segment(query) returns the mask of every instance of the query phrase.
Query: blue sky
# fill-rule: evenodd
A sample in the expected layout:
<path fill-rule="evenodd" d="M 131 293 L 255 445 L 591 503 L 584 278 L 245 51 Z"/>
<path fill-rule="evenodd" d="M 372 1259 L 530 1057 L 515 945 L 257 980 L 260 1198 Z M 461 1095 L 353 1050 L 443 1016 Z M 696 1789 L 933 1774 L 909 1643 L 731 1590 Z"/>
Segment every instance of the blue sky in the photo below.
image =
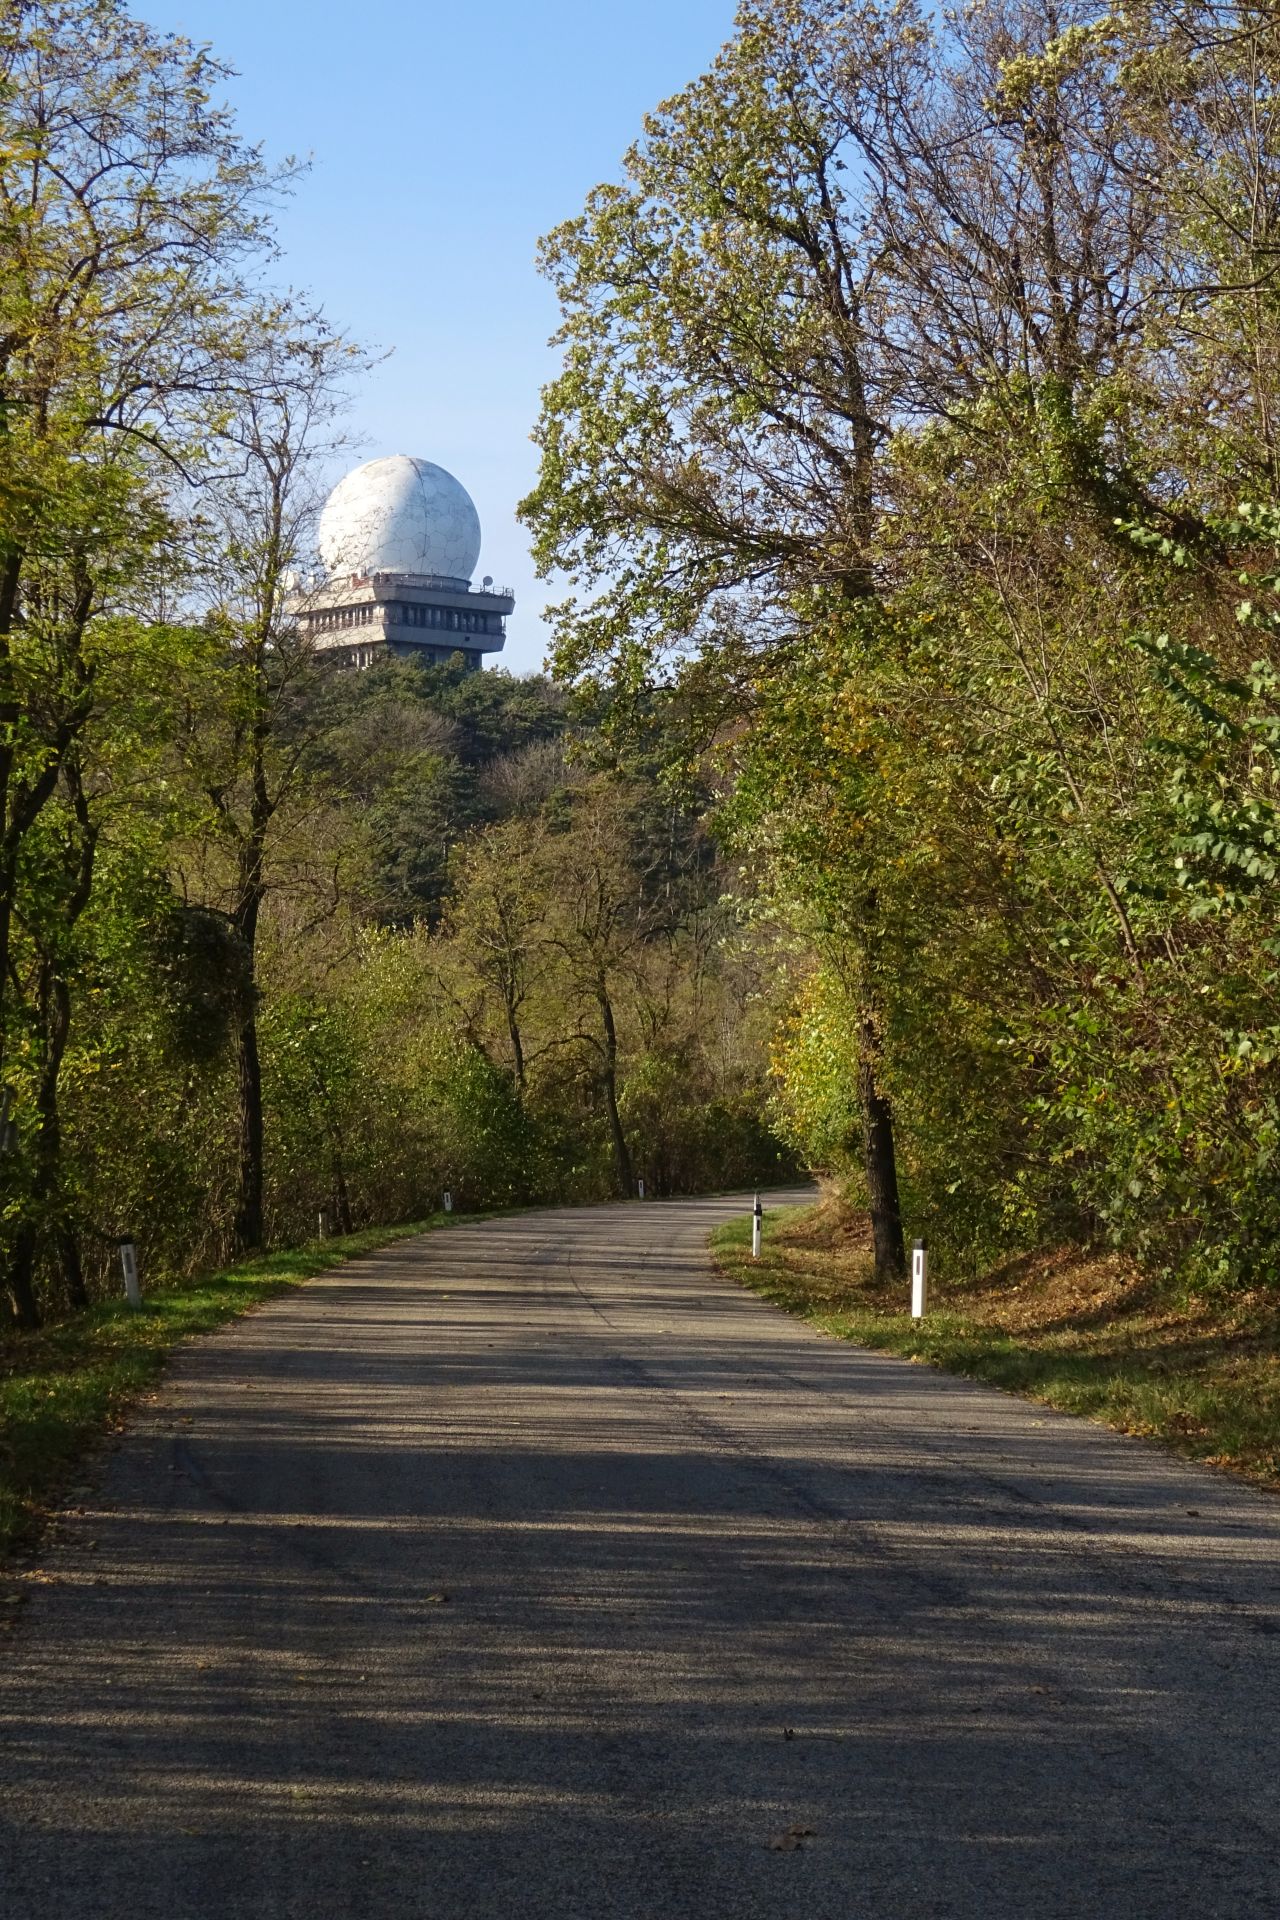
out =
<path fill-rule="evenodd" d="M 539 666 L 547 639 L 537 616 L 549 593 L 535 577 L 513 508 L 534 477 L 534 450 L 528 442 L 540 386 L 555 366 L 545 344 L 557 316 L 534 269 L 538 235 L 578 210 L 590 186 L 613 175 L 645 112 L 705 68 L 732 29 L 733 0 L 629 0 L 605 6 L 562 0 L 522 8 L 512 0 L 432 0 L 420 6 L 383 0 L 136 0 L 137 10 L 156 25 L 211 44 L 241 75 L 228 89 L 246 138 L 264 141 L 270 155 L 311 155 L 315 166 L 280 222 L 289 280 L 314 292 L 337 323 L 392 354 L 358 390 L 352 420 L 364 458 L 401 451 L 432 459 L 453 471 L 475 498 L 485 533 L 480 570 L 513 587 L 519 599 L 502 662 L 518 672 Z"/>

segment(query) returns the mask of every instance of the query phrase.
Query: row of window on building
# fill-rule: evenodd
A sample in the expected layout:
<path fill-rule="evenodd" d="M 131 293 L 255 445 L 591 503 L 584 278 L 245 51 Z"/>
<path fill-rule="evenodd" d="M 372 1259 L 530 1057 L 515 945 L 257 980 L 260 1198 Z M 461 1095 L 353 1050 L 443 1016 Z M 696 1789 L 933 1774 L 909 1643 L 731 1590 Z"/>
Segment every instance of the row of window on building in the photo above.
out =
<path fill-rule="evenodd" d="M 339 656 L 348 665 L 357 669 L 369 668 L 378 660 L 397 657 L 416 659 L 426 664 L 445 665 L 460 658 L 474 669 L 479 663 L 479 655 L 460 653 L 447 647 L 436 647 L 416 644 L 410 648 L 356 647 L 346 650 Z"/>
<path fill-rule="evenodd" d="M 327 610 L 312 616 L 311 626 L 316 630 L 330 630 L 370 624 L 374 610 L 373 605 L 360 605 L 352 607 Z"/>
<path fill-rule="evenodd" d="M 390 603 L 387 609 L 391 620 L 397 623 L 422 628 L 467 633 L 490 633 L 501 632 L 501 616 L 426 605 Z"/>
<path fill-rule="evenodd" d="M 434 630 L 471 634 L 502 634 L 502 615 L 483 612 L 472 612 L 426 605 L 384 603 L 390 623 Z M 369 625 L 377 609 L 373 602 L 349 607 L 324 610 L 314 615 L 311 624 L 315 631 L 329 631 Z"/>

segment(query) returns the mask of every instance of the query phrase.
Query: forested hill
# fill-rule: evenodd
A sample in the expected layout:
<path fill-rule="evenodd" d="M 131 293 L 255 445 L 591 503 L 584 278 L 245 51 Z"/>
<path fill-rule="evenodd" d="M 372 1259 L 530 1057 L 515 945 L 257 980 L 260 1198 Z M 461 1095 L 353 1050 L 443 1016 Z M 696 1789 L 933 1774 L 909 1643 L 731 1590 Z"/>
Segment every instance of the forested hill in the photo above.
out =
<path fill-rule="evenodd" d="M 308 763 L 351 824 L 360 819 L 367 848 L 367 907 L 388 924 L 438 923 L 450 890 L 450 856 L 465 835 L 505 819 L 532 816 L 570 785 L 564 754 L 570 731 L 566 693 L 539 676 L 517 679 L 500 670 L 482 673 L 404 661 L 385 663 L 362 675 L 338 671 L 312 683 L 298 720 L 308 743 Z"/>

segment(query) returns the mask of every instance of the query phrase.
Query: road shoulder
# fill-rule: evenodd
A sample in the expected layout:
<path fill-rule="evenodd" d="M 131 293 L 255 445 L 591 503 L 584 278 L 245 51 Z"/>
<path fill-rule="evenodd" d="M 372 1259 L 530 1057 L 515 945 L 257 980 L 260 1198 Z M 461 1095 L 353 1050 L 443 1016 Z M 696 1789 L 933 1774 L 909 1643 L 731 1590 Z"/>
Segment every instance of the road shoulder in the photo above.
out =
<path fill-rule="evenodd" d="M 1232 1473 L 1270 1491 L 1280 1491 L 1280 1306 L 1262 1295 L 1213 1300 L 1175 1300 L 1119 1255 L 1068 1247 L 1021 1258 L 976 1279 L 934 1289 L 935 1308 L 920 1322 L 910 1318 L 905 1284 L 898 1300 L 873 1284 L 866 1223 L 827 1200 L 814 1207 L 781 1209 L 766 1215 L 761 1259 L 751 1259 L 749 1217 L 735 1221 L 711 1235 L 711 1255 L 720 1269 L 751 1290 L 831 1337 L 968 1377 L 1130 1434 L 1158 1441 L 1184 1457 Z"/>

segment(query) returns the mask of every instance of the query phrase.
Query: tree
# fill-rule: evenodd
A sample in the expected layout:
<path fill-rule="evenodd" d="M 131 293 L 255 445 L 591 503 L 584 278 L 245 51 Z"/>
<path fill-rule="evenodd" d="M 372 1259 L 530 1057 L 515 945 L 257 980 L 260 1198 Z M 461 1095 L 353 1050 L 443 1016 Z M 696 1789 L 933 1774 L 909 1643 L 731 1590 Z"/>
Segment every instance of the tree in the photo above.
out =
<path fill-rule="evenodd" d="M 540 886 L 548 902 L 547 948 L 558 960 L 557 993 L 568 1005 L 574 1038 L 594 1056 L 596 1081 L 607 1121 L 618 1193 L 625 1198 L 633 1192 L 633 1161 L 620 1112 L 622 1049 L 619 1028 L 619 993 L 635 974 L 643 945 L 654 934 L 661 914 L 634 865 L 634 847 L 625 799 L 598 779 L 579 795 L 570 825 L 542 842 Z"/>
<path fill-rule="evenodd" d="M 514 821 L 499 824 L 465 844 L 455 864 L 455 898 L 446 923 L 451 956 L 460 973 L 462 991 L 473 985 L 482 1000 L 495 1002 L 507 1049 L 507 1063 L 518 1095 L 525 1097 L 528 1065 L 528 1040 L 524 1028 L 525 1009 L 546 961 L 549 860 L 545 834 L 538 822 Z M 464 1023 L 469 1033 L 476 1034 L 477 1021 L 464 1011 Z"/>
<path fill-rule="evenodd" d="M 208 803 L 211 834 L 227 862 L 226 874 L 213 882 L 247 957 L 247 993 L 238 1035 L 240 1175 L 232 1242 L 241 1253 L 263 1244 L 264 1141 L 261 1067 L 258 1040 L 258 941 L 263 905 L 270 887 L 285 884 L 278 827 L 292 809 L 291 883 L 314 869 L 299 820 L 318 711 L 313 689 L 324 664 L 295 621 L 299 574 L 311 559 L 313 525 L 320 503 L 317 473 L 334 448 L 334 428 L 357 351 L 309 308 L 278 302 L 257 316 L 218 420 L 214 454 L 224 463 L 206 493 L 208 682 L 190 713 L 185 751 Z"/>
<path fill-rule="evenodd" d="M 795 634 L 825 605 L 851 616 L 873 596 L 878 454 L 895 404 L 891 362 L 876 351 L 877 268 L 860 252 L 842 181 L 850 137 L 835 103 L 835 47 L 822 31 L 839 9 L 798 10 L 766 0 L 740 10 L 737 34 L 707 75 L 647 120 L 645 138 L 625 156 L 626 184 L 595 189 L 582 216 L 557 230 L 543 246 L 543 264 L 561 303 L 564 371 L 546 390 L 537 437 L 543 454 L 538 485 L 523 506 L 543 569 L 562 568 L 585 594 L 556 609 L 559 667 L 582 678 L 613 670 L 615 693 L 636 695 L 680 650 L 700 649 L 697 667 L 682 676 L 705 726 L 749 714 L 770 674 L 785 673 Z M 878 1011 L 868 1000 L 848 1041 L 861 1062 L 866 1175 L 882 1272 L 901 1272 L 904 1262 L 890 1101 L 880 1068 Z M 875 922 L 874 887 L 846 918 L 850 934 Z"/>
<path fill-rule="evenodd" d="M 41 1036 L 34 1123 L 20 1132 L 37 1143 L 6 1277 L 15 1312 L 28 1325 L 36 1316 L 30 1260 L 57 1153 L 56 1087 L 70 1014 L 66 925 L 87 903 L 95 845 L 81 756 L 96 706 L 97 644 L 122 628 L 110 624 L 165 561 L 174 526 L 160 470 L 183 471 L 191 452 L 193 416 L 222 377 L 241 304 L 240 263 L 266 245 L 265 206 L 276 183 L 209 100 L 224 71 L 207 55 L 130 20 L 115 0 L 64 0 L 60 5 L 8 8 L 0 35 L 0 612 L 0 1048 L 13 1044 L 16 992 L 28 993 Z M 43 864 L 29 856 L 36 835 L 60 843 Z M 35 872 L 58 877 L 45 898 L 28 884 Z M 30 968 L 14 939 L 33 943 Z"/>
<path fill-rule="evenodd" d="M 858 1110 L 880 1273 L 900 1266 L 896 1150 L 904 1113 L 913 1208 L 961 1216 L 971 1234 L 1057 1226 L 1153 1236 L 1160 1194 L 1188 1212 L 1214 1138 L 1249 1138 L 1267 1163 L 1273 1097 L 1255 1072 L 1245 1102 L 1229 1034 L 1247 1006 L 1260 1033 L 1267 1006 L 1233 959 L 1220 998 L 1202 970 L 1232 945 L 1187 917 L 1174 863 L 1189 789 L 1218 817 L 1190 768 L 1222 765 L 1192 721 L 1200 700 L 1253 794 L 1228 811 L 1241 849 L 1267 761 L 1258 744 L 1272 671 L 1271 587 L 1237 611 L 1233 570 L 1265 584 L 1271 562 L 1249 546 L 1266 519 L 1275 465 L 1267 371 L 1274 363 L 1275 45 L 1270 19 L 1231 9 L 984 4 L 944 20 L 917 8 L 748 0 L 731 44 L 705 77 L 651 117 L 618 186 L 599 189 L 543 253 L 562 306 L 563 371 L 544 396 L 540 482 L 526 505 L 543 564 L 567 570 L 575 592 L 557 611 L 560 664 L 584 682 L 608 677 L 624 720 L 683 724 L 690 754 L 715 737 L 734 797 L 722 814 L 821 976 L 800 990 L 829 1029 L 807 1060 L 839 1061 Z M 1197 1069 L 1182 1042 L 1205 1021 L 1207 995 L 1209 1067 Z M 1245 486 L 1261 490 L 1253 518 L 1222 513 Z M 974 1088 L 984 1119 L 966 1124 L 958 1088 Z M 1177 801 L 1159 775 L 1162 755 L 1180 768 Z M 1123 1106 L 1108 1096 L 1104 1058 L 1124 1082 Z"/>

